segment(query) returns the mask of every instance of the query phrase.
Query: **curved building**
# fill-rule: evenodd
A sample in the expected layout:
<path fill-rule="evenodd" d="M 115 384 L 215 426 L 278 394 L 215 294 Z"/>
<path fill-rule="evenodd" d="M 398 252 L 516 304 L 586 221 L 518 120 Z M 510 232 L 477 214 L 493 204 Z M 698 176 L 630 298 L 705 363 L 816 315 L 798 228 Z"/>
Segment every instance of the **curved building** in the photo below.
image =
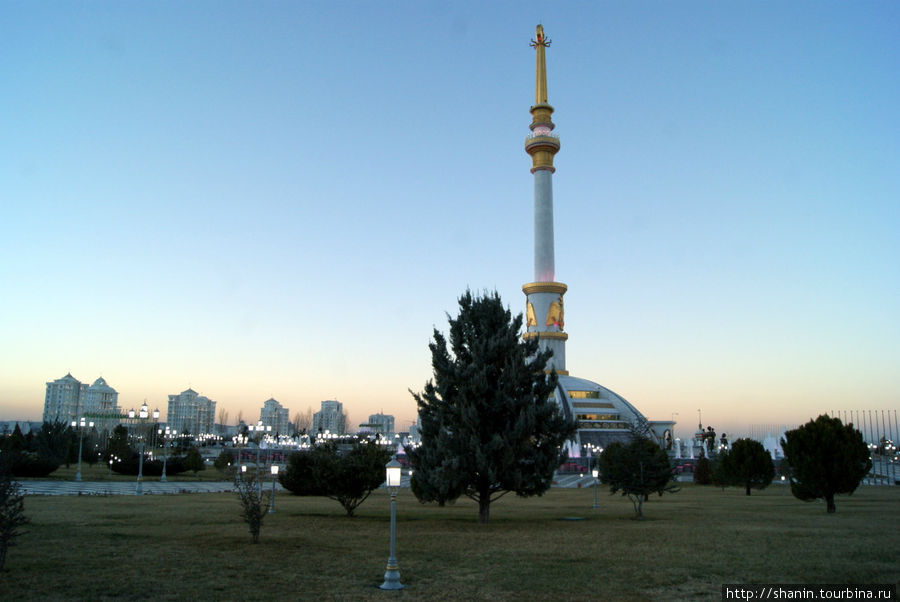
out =
<path fill-rule="evenodd" d="M 553 132 L 555 125 L 550 118 L 554 110 L 548 101 L 547 73 L 545 52 L 551 41 L 545 37 L 542 25 L 538 25 L 531 45 L 536 51 L 536 76 L 535 103 L 530 109 L 532 117 L 531 132 L 525 139 L 525 150 L 531 157 L 534 182 L 534 281 L 522 287 L 526 297 L 526 338 L 537 338 L 541 348 L 553 350 L 550 369 L 558 375 L 558 385 L 555 396 L 564 413 L 578 422 L 578 434 L 569 455 L 576 455 L 602 447 L 613 441 L 628 439 L 632 427 L 646 425 L 652 437 L 662 444 L 671 449 L 673 421 L 648 421 L 638 409 L 618 394 L 592 381 L 570 375 L 566 368 L 565 344 L 568 338 L 565 326 L 564 296 L 568 289 L 567 285 L 555 280 L 552 177 L 555 172 L 554 157 L 560 149 L 559 137 Z"/>

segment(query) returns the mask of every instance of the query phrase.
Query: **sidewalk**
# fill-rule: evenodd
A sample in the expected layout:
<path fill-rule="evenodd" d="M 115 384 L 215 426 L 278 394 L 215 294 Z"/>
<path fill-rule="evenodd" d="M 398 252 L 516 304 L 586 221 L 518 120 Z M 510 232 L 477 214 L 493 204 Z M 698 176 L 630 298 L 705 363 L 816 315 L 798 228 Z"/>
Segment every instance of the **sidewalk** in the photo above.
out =
<path fill-rule="evenodd" d="M 135 495 L 137 482 L 112 481 L 104 482 L 46 481 L 27 480 L 19 482 L 24 495 Z M 143 495 L 149 495 L 191 493 L 211 493 L 230 492 L 234 491 L 233 483 L 224 481 L 220 482 L 203 481 L 193 482 L 182 481 L 178 482 L 164 482 L 143 480 Z M 276 490 L 282 490 L 279 483 Z"/>

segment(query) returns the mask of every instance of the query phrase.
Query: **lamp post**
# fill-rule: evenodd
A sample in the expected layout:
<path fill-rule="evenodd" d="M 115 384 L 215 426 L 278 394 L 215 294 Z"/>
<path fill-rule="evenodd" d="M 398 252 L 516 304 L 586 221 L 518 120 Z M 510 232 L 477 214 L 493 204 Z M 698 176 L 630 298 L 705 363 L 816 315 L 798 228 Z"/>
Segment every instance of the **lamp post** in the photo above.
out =
<path fill-rule="evenodd" d="M 166 426 L 164 431 L 161 427 L 158 430 L 158 435 L 162 440 L 162 444 L 164 453 L 164 457 L 161 477 L 159 482 L 167 482 L 166 470 L 167 462 L 167 439 L 172 432 L 168 426 Z"/>
<path fill-rule="evenodd" d="M 599 471 L 597 467 L 592 468 L 592 474 L 594 481 L 593 488 L 594 486 L 594 498 L 593 509 L 599 508 L 598 497 L 599 483 L 598 479 L 599 475 Z"/>
<path fill-rule="evenodd" d="M 143 480 L 143 460 L 145 443 L 143 434 L 139 435 L 140 441 L 139 470 L 137 478 L 136 495 L 143 495 L 143 490 L 142 482 Z M 131 420 L 138 420 L 143 427 L 150 415 L 149 409 L 145 401 L 140 408 L 137 417 L 133 408 L 129 411 L 128 415 Z M 159 418 L 159 409 L 154 409 L 153 414 L 154 421 Z"/>
<path fill-rule="evenodd" d="M 396 526 L 396 496 L 400 487 L 402 466 L 394 456 L 386 465 L 386 485 L 389 491 L 391 497 L 390 518 L 390 550 L 383 582 L 379 587 L 384 590 L 397 590 L 405 587 L 400 582 L 400 576 L 397 562 L 395 554 Z"/>
<path fill-rule="evenodd" d="M 270 468 L 271 473 L 272 477 L 272 491 L 269 510 L 268 511 L 269 515 L 275 513 L 275 484 L 279 470 L 279 466 L 276 464 L 272 464 Z"/>
<path fill-rule="evenodd" d="M 266 445 L 264 438 L 266 432 L 270 433 L 272 429 L 271 425 L 263 425 L 262 420 L 259 420 L 257 424 L 248 426 L 248 430 L 252 432 L 254 430 L 258 433 L 257 438 L 257 459 L 256 463 L 257 469 L 257 484 L 258 494 L 261 500 L 261 478 L 260 471 L 261 451 Z"/>
<path fill-rule="evenodd" d="M 79 421 L 72 421 L 71 426 L 79 429 L 79 439 L 78 460 L 77 469 L 75 477 L 75 481 L 82 481 L 81 469 L 82 459 L 82 455 L 83 435 L 85 427 L 93 428 L 94 424 L 93 422 L 86 422 L 85 418 L 81 417 Z"/>

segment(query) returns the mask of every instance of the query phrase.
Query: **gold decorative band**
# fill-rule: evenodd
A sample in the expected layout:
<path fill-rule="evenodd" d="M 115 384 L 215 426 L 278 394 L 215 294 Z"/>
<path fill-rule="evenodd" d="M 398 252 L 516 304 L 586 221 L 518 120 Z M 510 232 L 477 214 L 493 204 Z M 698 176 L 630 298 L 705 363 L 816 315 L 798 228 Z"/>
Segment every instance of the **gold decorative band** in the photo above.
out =
<path fill-rule="evenodd" d="M 567 370 L 545 370 L 545 374 L 555 373 L 559 375 L 565 375 L 565 376 L 569 375 L 569 371 Z"/>
<path fill-rule="evenodd" d="M 534 282 L 523 285 L 522 288 L 523 292 L 527 295 L 534 293 L 554 293 L 562 295 L 567 291 L 567 284 L 556 282 Z"/>
<path fill-rule="evenodd" d="M 568 334 L 564 332 L 548 331 L 536 331 L 534 332 L 527 332 L 522 335 L 523 339 L 540 338 L 547 339 L 568 340 Z"/>

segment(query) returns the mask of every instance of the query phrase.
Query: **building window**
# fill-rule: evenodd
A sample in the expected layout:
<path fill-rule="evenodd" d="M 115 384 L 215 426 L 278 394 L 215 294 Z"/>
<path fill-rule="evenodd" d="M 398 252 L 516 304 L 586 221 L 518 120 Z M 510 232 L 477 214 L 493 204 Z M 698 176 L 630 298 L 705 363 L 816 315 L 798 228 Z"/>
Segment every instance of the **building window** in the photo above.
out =
<path fill-rule="evenodd" d="M 577 418 L 579 421 L 584 420 L 590 421 L 607 420 L 618 420 L 619 416 L 616 414 L 592 414 L 577 414 Z"/>
<path fill-rule="evenodd" d="M 571 399 L 600 399 L 600 391 L 577 391 L 569 390 L 568 394 Z"/>
<path fill-rule="evenodd" d="M 622 422 L 612 422 L 590 421 L 586 420 L 582 421 L 578 421 L 578 429 L 592 429 L 615 430 L 628 430 L 628 425 Z"/>

